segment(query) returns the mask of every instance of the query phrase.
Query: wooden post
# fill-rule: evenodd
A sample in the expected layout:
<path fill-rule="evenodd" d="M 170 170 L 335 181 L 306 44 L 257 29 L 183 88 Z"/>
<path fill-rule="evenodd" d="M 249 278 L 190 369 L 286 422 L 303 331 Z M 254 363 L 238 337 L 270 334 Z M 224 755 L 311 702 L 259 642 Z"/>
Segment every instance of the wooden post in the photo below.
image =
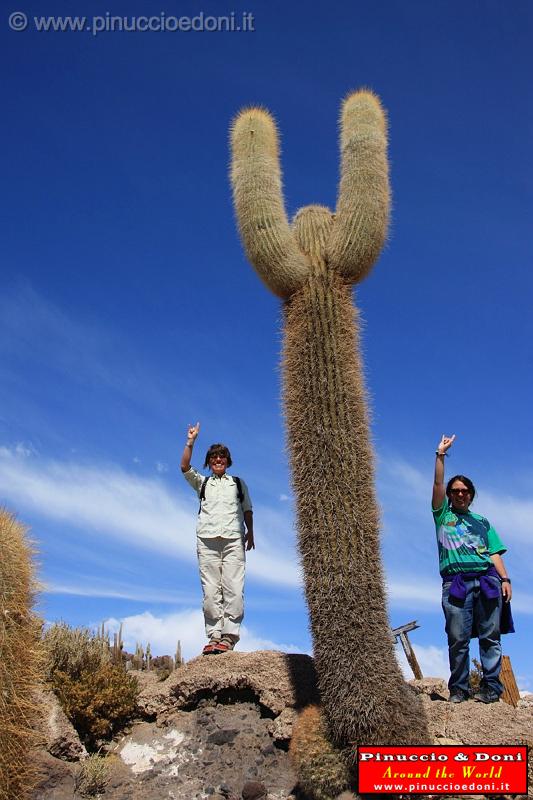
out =
<path fill-rule="evenodd" d="M 409 631 L 415 630 L 420 627 L 416 621 L 413 621 L 397 628 L 391 629 L 397 643 L 398 639 L 401 644 L 408 662 L 416 679 L 422 679 L 423 675 L 407 635 Z"/>
<path fill-rule="evenodd" d="M 417 661 L 415 653 L 410 644 L 407 634 L 403 632 L 398 635 L 408 662 L 416 679 L 422 679 L 423 675 L 420 667 Z"/>
<path fill-rule="evenodd" d="M 502 658 L 502 665 L 500 675 L 500 680 L 504 687 L 504 691 L 501 697 L 503 701 L 515 707 L 516 707 L 520 696 L 511 664 L 510 657 L 503 655 Z"/>

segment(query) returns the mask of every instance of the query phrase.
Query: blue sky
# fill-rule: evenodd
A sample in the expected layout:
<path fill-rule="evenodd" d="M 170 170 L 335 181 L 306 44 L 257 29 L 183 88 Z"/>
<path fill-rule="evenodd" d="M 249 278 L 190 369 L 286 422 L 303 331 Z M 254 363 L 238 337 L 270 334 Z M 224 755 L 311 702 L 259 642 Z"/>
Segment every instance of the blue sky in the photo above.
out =
<path fill-rule="evenodd" d="M 425 675 L 446 675 L 446 653 L 433 525 L 429 505 L 435 445 L 444 431 L 458 436 L 446 469 L 471 475 L 480 491 L 474 509 L 490 518 L 509 549 L 506 559 L 513 580 L 516 635 L 503 638 L 521 689 L 533 691 L 533 599 L 530 544 L 533 513 L 531 256 L 532 10 L 531 2 L 332 2 L 325 4 L 266 2 L 101 3 L 19 3 L 2 11 L 3 106 L 2 289 L 0 296 L 0 499 L 28 525 L 37 544 L 44 590 L 38 606 L 46 619 L 86 625 L 125 623 L 126 644 L 150 640 L 153 652 L 173 652 L 178 637 L 188 658 L 204 644 L 194 534 L 197 501 L 178 470 L 187 424 L 202 421 L 196 464 L 212 440 L 231 446 L 235 473 L 246 479 L 254 501 L 258 548 L 248 557 L 247 606 L 241 649 L 268 647 L 309 651 L 311 646 L 295 545 L 293 508 L 280 407 L 280 306 L 246 263 L 236 230 L 228 181 L 228 126 L 243 105 L 260 104 L 272 110 L 280 126 L 286 202 L 289 215 L 310 202 L 335 205 L 338 170 L 337 125 L 340 99 L 351 89 L 367 85 L 380 95 L 389 115 L 393 216 L 388 245 L 373 272 L 356 291 L 364 319 L 363 346 L 372 413 L 392 625 L 417 619 L 421 626 L 411 637 Z M 33 15 L 147 15 L 253 14 L 254 32 L 38 32 Z M 6 17 L 17 9 L 29 16 L 26 31 L 10 31 Z"/>

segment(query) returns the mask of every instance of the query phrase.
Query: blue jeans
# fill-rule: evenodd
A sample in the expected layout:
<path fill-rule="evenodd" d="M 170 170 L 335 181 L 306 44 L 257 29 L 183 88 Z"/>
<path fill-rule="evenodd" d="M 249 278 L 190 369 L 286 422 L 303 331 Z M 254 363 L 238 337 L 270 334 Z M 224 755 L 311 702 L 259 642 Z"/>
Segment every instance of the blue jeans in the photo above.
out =
<path fill-rule="evenodd" d="M 449 597 L 449 590 L 452 580 L 444 582 L 442 590 L 442 607 L 445 614 L 449 653 L 450 677 L 448 684 L 451 693 L 459 691 L 469 693 L 469 675 L 470 671 L 469 644 L 473 629 L 477 631 L 479 638 L 479 653 L 483 673 L 482 688 L 495 693 L 500 696 L 504 690 L 499 678 L 502 656 L 500 637 L 500 620 L 502 601 L 501 591 L 497 599 L 488 599 L 480 591 L 479 579 L 465 579 L 467 594 L 464 602 Z M 488 580 L 492 581 L 500 588 L 499 578 L 489 577 Z"/>

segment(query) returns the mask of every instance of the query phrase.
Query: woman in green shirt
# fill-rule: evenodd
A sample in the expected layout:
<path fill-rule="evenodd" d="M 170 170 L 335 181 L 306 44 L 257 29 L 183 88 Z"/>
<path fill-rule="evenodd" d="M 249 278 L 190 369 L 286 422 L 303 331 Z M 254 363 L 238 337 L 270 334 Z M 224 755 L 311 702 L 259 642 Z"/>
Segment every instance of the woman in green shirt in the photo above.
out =
<path fill-rule="evenodd" d="M 511 585 L 502 557 L 506 550 L 498 535 L 487 519 L 469 510 L 475 495 L 475 488 L 470 478 L 457 474 L 444 485 L 444 460 L 456 437 L 443 436 L 437 448 L 432 498 L 432 509 L 436 527 L 440 572 L 443 579 L 442 605 L 446 621 L 450 669 L 450 702 L 459 703 L 470 698 L 469 675 L 470 671 L 469 644 L 473 636 L 479 636 L 479 652 L 483 675 L 480 689 L 473 698 L 486 703 L 496 702 L 504 690 L 499 678 L 501 667 L 500 621 L 502 602 L 511 600 Z"/>

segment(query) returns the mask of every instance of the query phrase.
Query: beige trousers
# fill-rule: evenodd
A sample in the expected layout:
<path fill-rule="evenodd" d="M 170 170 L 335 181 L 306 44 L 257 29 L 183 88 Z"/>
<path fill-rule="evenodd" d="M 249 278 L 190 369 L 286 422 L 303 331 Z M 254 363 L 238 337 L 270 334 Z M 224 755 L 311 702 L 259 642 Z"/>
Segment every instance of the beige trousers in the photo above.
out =
<path fill-rule="evenodd" d="M 225 538 L 221 537 L 205 538 L 197 538 L 197 550 L 201 583 L 203 592 L 203 609 L 206 634 L 209 640 L 219 639 L 223 636 L 230 636 L 235 643 L 239 638 L 240 625 L 244 615 L 244 600 L 245 554 L 243 538 Z"/>

